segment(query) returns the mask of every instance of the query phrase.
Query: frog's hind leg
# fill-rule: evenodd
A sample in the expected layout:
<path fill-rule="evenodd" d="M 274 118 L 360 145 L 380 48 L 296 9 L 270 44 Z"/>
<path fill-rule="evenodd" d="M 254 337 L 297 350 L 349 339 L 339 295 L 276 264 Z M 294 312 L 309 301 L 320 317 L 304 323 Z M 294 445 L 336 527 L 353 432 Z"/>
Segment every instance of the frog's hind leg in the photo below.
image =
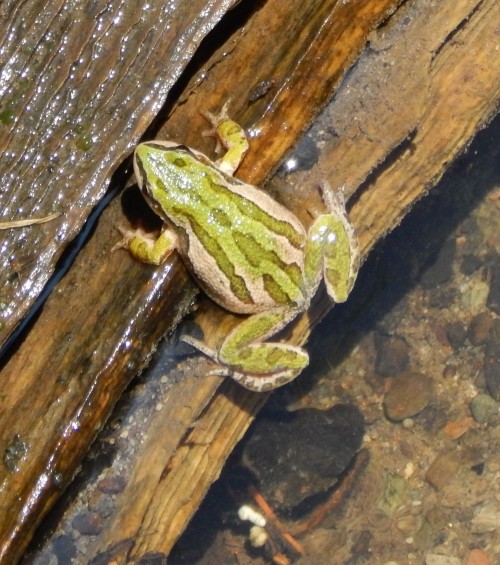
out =
<path fill-rule="evenodd" d="M 255 392 L 265 392 L 280 387 L 295 379 L 309 363 L 309 357 L 306 351 L 299 347 L 288 344 L 269 343 L 264 345 L 264 351 L 260 351 L 259 355 L 268 357 L 279 356 L 280 359 L 286 361 L 287 367 L 280 370 L 273 370 L 266 373 L 253 373 L 240 371 L 237 369 L 232 369 L 229 375 L 237 382 L 244 387 Z M 294 368 L 289 367 L 293 364 Z"/>
<path fill-rule="evenodd" d="M 265 342 L 265 340 L 278 332 L 297 316 L 298 311 L 286 309 L 275 309 L 250 316 L 231 331 L 222 344 L 218 352 L 213 351 L 204 344 L 190 337 L 183 339 L 223 366 L 211 373 L 231 377 L 249 390 L 262 391 L 278 387 L 294 379 L 309 364 L 309 357 L 306 351 L 299 347 L 284 343 L 274 342 Z"/>

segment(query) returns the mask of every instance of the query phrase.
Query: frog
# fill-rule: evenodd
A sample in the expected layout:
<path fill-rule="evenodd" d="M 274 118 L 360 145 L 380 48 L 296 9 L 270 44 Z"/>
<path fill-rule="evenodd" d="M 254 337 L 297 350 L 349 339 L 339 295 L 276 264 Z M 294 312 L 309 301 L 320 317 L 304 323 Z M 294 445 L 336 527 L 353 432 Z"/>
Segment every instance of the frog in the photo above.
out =
<path fill-rule="evenodd" d="M 295 379 L 309 364 L 309 354 L 301 347 L 272 339 L 299 315 L 307 311 L 322 280 L 333 303 L 344 302 L 352 290 L 359 267 L 359 252 L 355 230 L 347 214 L 342 190 L 334 190 L 325 181 L 321 187 L 325 211 L 317 214 L 308 230 L 292 212 L 267 193 L 235 177 L 235 173 L 249 149 L 249 141 L 244 129 L 229 117 L 226 104 L 218 114 L 205 113 L 213 128 L 206 133 L 215 137 L 224 154 L 216 161 L 197 150 L 172 141 L 157 140 L 141 142 L 135 149 L 133 163 L 137 183 L 149 206 L 162 219 L 164 228 L 158 238 L 153 238 L 141 231 L 121 230 L 125 238 L 117 246 L 127 247 L 136 259 L 159 266 L 174 250 L 179 253 L 188 270 L 204 292 L 221 307 L 243 317 L 215 350 L 202 340 L 186 334 L 182 339 L 214 362 L 217 367 L 210 373 L 230 377 L 248 389 L 259 392 L 271 390 Z"/>

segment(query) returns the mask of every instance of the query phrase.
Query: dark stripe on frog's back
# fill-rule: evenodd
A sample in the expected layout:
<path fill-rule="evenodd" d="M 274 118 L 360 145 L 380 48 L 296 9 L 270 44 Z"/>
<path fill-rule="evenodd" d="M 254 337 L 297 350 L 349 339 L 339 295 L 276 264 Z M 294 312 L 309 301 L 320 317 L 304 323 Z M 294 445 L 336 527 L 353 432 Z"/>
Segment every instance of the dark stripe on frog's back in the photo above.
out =
<path fill-rule="evenodd" d="M 216 262 L 219 268 L 229 281 L 231 291 L 241 303 L 249 305 L 253 305 L 254 301 L 243 277 L 239 276 L 235 271 L 234 265 L 215 238 L 211 237 L 193 216 L 184 212 L 184 216 L 190 225 L 190 229 L 194 234 L 202 243 L 203 247 L 207 252 Z M 192 266 L 192 270 L 196 272 L 196 266 Z M 207 293 L 211 295 L 210 288 Z M 217 293 L 217 289 L 214 289 L 214 293 Z M 212 297 L 216 300 L 216 295 Z"/>
<path fill-rule="evenodd" d="M 286 275 L 287 278 L 286 285 L 295 287 L 296 292 L 303 295 L 302 284 L 303 279 L 301 267 L 295 263 L 287 263 L 281 259 L 275 250 L 264 247 L 256 238 L 251 235 L 240 233 L 235 233 L 233 238 L 239 250 L 249 265 L 261 271 L 264 287 L 268 293 L 276 303 L 283 304 L 295 305 L 293 298 L 284 291 L 277 279 Z"/>
<path fill-rule="evenodd" d="M 242 234 L 237 234 L 235 241 L 237 246 L 245 257 L 267 257 L 271 265 L 275 265 L 274 261 L 280 261 L 279 266 L 269 272 L 264 272 L 260 277 L 263 282 L 263 287 L 276 304 L 288 305 L 292 307 L 299 303 L 292 299 L 276 279 L 274 270 L 281 270 L 282 276 L 288 276 L 287 284 L 292 283 L 298 296 L 303 296 L 302 285 L 302 272 L 300 267 L 295 264 L 288 265 L 279 260 L 274 253 L 261 248 L 254 254 L 256 250 L 253 246 L 255 242 L 251 243 L 248 238 L 242 236 Z M 189 228 L 197 239 L 202 242 L 202 246 L 216 262 L 219 268 L 229 282 L 231 291 L 241 303 L 249 305 L 256 304 L 244 277 L 237 274 L 233 263 L 216 238 L 212 237 L 204 227 L 190 213 L 180 209 L 173 212 L 181 213 L 189 224 Z M 205 283 L 205 290 L 217 301 L 217 289 L 208 289 Z M 192 270 L 196 272 L 198 270 L 196 266 L 192 266 Z M 261 264 L 260 259 L 257 264 Z"/>
<path fill-rule="evenodd" d="M 303 235 L 296 230 L 293 225 L 286 221 L 277 219 L 272 216 L 263 210 L 249 198 L 232 191 L 216 182 L 212 176 L 207 175 L 207 178 L 214 192 L 224 192 L 226 198 L 230 199 L 237 208 L 242 216 L 247 216 L 262 225 L 269 231 L 277 235 L 285 238 L 294 248 L 301 249 L 303 245 Z M 220 171 L 216 171 L 230 184 L 239 185 L 245 188 L 245 183 Z M 259 190 L 258 188 L 250 187 L 255 190 Z M 213 172 L 211 168 L 208 169 Z"/>
<path fill-rule="evenodd" d="M 275 303 L 292 307 L 303 301 L 304 295 L 302 265 L 285 259 L 291 248 L 295 248 L 294 256 L 301 256 L 304 243 L 304 232 L 298 232 L 292 224 L 284 220 L 279 220 L 271 216 L 243 195 L 230 191 L 223 185 L 218 184 L 211 168 L 205 179 L 210 185 L 210 195 L 203 191 L 202 199 L 207 209 L 214 206 L 218 195 L 231 202 L 237 212 L 236 216 L 243 218 L 249 223 L 244 231 L 241 225 L 235 230 L 233 219 L 220 209 L 213 209 L 211 213 L 217 220 L 221 226 L 229 230 L 222 243 L 233 243 L 241 255 L 241 268 L 247 271 L 246 280 L 260 280 L 263 287 Z M 225 176 L 228 183 L 240 184 L 235 178 Z M 229 249 L 232 245 L 225 245 Z M 230 238 L 231 242 L 225 241 Z"/>

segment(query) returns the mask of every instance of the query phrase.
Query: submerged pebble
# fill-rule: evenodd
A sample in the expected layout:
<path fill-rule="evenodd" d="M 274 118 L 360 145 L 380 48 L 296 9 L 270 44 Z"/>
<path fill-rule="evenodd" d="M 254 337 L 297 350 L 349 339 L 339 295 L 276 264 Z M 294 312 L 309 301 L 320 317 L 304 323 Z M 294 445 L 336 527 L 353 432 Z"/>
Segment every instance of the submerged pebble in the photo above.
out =
<path fill-rule="evenodd" d="M 490 396 L 486 394 L 479 394 L 473 398 L 470 404 L 471 413 L 475 421 L 482 424 L 489 423 L 500 411 L 500 403 L 495 400 Z"/>
<path fill-rule="evenodd" d="M 429 404 L 432 394 L 432 381 L 425 376 L 417 373 L 406 373 L 395 378 L 392 383 L 391 387 L 384 399 L 384 407 L 386 415 L 390 420 L 397 421 L 402 421 L 419 413 Z"/>

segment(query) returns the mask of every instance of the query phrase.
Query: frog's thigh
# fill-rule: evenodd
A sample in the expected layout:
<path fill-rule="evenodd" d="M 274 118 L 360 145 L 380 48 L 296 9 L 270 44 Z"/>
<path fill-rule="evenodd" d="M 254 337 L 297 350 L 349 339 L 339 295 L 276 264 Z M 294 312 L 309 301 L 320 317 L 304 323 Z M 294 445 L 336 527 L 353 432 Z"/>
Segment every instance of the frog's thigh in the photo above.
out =
<path fill-rule="evenodd" d="M 173 231 L 165 229 L 156 240 L 140 233 L 135 234 L 131 237 L 128 245 L 130 253 L 140 261 L 157 265 L 161 264 L 177 246 L 177 237 Z"/>
<path fill-rule="evenodd" d="M 220 348 L 218 357 L 221 362 L 229 366 L 235 370 L 233 377 L 249 388 L 260 388 L 252 387 L 246 382 L 252 373 L 258 381 L 258 375 L 268 375 L 270 379 L 280 379 L 272 386 L 276 386 L 294 378 L 308 365 L 309 359 L 307 352 L 299 347 L 288 344 L 275 342 L 264 342 L 264 340 L 278 332 L 297 315 L 298 311 L 278 309 L 253 315 L 238 325 L 227 337 Z"/>

